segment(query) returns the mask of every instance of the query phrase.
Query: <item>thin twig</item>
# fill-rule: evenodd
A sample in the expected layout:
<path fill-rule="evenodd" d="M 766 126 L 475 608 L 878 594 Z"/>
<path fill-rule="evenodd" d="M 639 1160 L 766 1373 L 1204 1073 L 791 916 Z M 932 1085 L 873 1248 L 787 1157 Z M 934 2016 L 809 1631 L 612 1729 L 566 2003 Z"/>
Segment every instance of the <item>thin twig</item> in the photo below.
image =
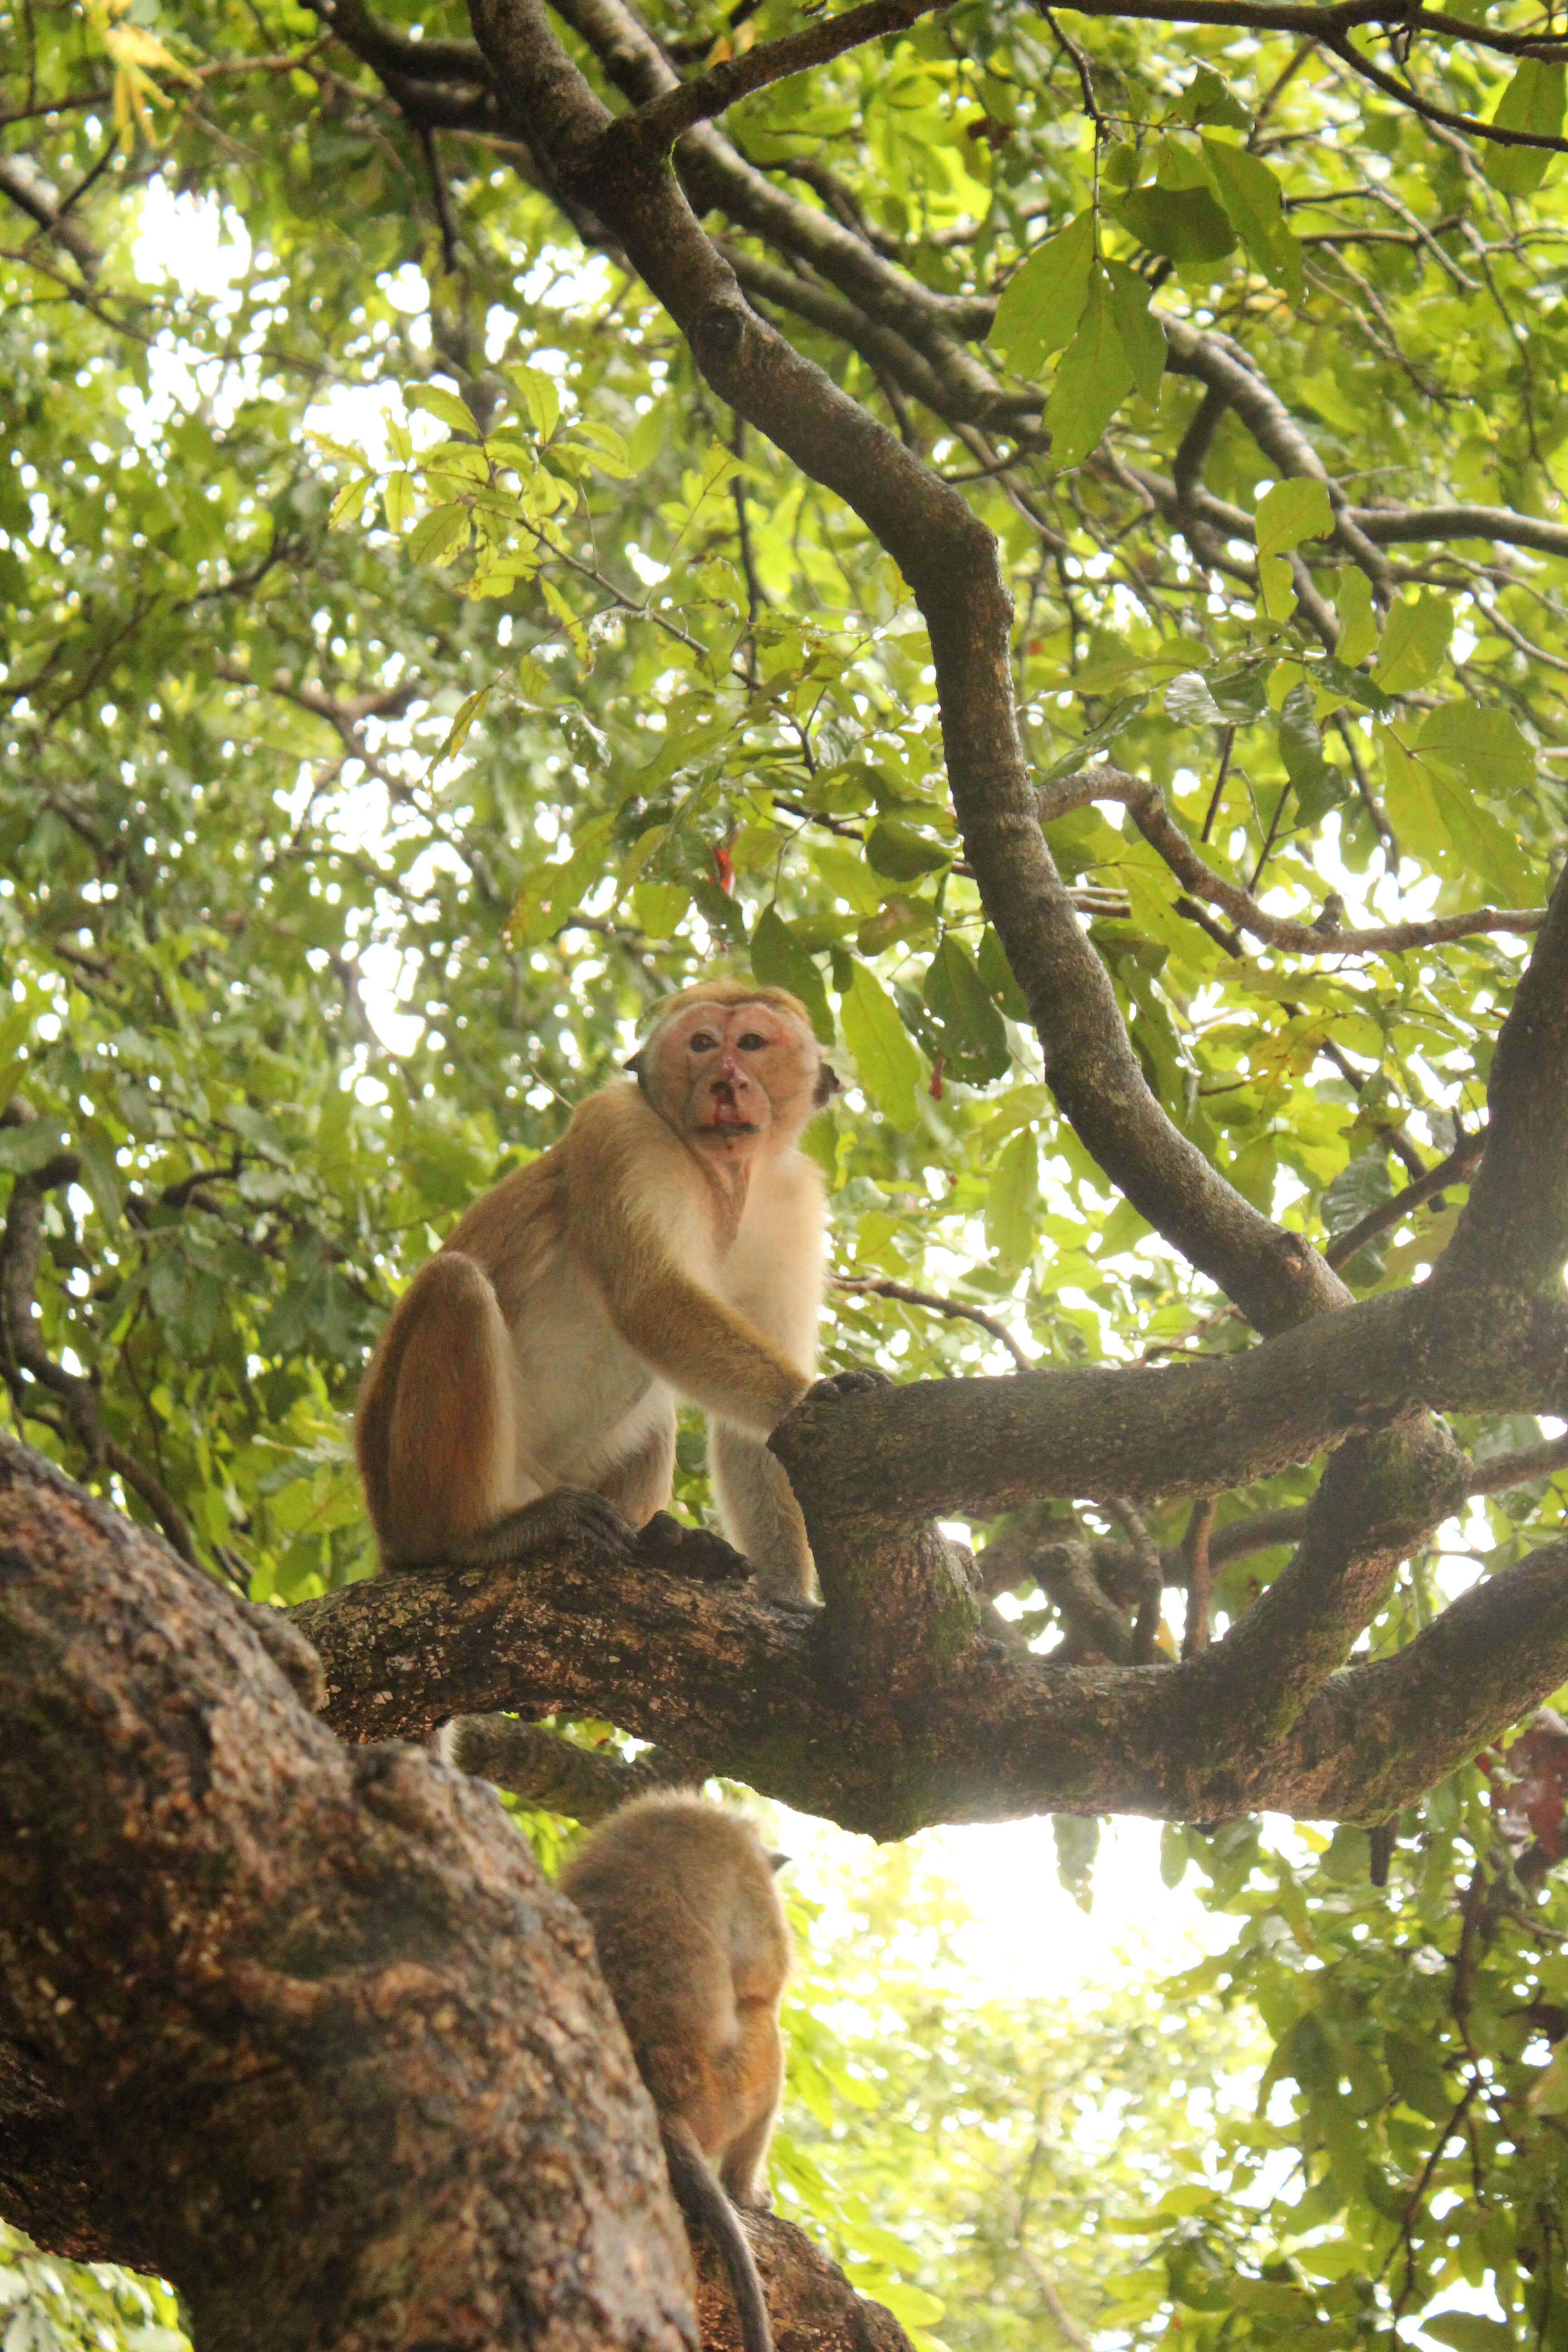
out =
<path fill-rule="evenodd" d="M 1002 1323 L 981 1309 L 939 1295 L 924 1292 L 888 1277 L 835 1275 L 833 1286 L 853 1294 L 868 1292 L 921 1307 L 951 1318 L 966 1319 L 983 1328 L 1009 1349 L 1018 1370 L 1032 1370 L 1034 1360 Z"/>

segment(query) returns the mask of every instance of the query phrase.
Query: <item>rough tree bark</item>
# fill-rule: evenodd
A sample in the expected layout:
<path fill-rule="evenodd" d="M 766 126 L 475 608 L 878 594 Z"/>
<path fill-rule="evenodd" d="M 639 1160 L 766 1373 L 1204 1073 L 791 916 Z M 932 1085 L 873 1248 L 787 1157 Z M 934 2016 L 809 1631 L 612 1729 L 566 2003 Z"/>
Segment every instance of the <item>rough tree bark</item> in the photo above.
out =
<path fill-rule="evenodd" d="M 125 2260 L 174 2279 L 189 2305 L 199 2345 L 254 2352 L 524 2346 L 559 2352 L 689 2352 L 699 2340 L 690 2265 L 647 2098 L 595 1968 L 584 1922 L 542 1876 L 491 1791 L 409 1745 L 344 1747 L 306 1709 L 240 1608 L 159 1540 L 85 1494 L 28 1449 L 0 1440 L 0 2209 L 47 2248 L 81 2258 Z M 763 2220 L 757 2236 L 789 2344 L 891 2352 L 904 2342 L 787 2223 Z"/>
<path fill-rule="evenodd" d="M 1105 769 L 1037 793 L 1014 722 L 1006 596 L 993 541 L 961 494 L 793 349 L 756 303 L 826 323 L 964 434 L 1035 431 L 1038 397 L 1007 394 L 973 347 L 992 306 L 941 294 L 749 165 L 713 121 L 734 96 L 913 19 L 924 0 L 875 0 L 685 80 L 626 0 L 559 0 L 557 12 L 626 107 L 612 115 L 534 0 L 470 0 L 476 42 L 419 42 L 384 30 L 359 0 L 314 3 L 415 125 L 502 129 L 568 217 L 615 246 L 668 309 L 716 394 L 857 512 L 903 571 L 929 627 L 963 853 L 1029 1004 L 1058 1105 L 1118 1190 L 1261 1335 L 1250 1351 L 1161 1370 L 1036 1372 L 806 1402 L 774 1436 L 808 1519 L 826 1605 L 805 1613 L 682 1575 L 679 1549 L 611 1564 L 574 1550 L 521 1570 L 383 1579 L 293 1612 L 325 1668 L 328 1728 L 304 1713 L 239 1612 L 153 1542 L 9 1448 L 0 1459 L 0 2201 L 58 2247 L 128 2254 L 174 2273 L 213 2343 L 676 2345 L 693 2340 L 689 2274 L 647 2111 L 569 1909 L 543 1886 L 491 1799 L 414 1749 L 383 1743 L 476 1714 L 592 1711 L 660 1744 L 660 1777 L 720 1771 L 874 1834 L 1047 1808 L 1215 1819 L 1265 1804 L 1310 1816 L 1379 1821 L 1506 1727 L 1568 1673 L 1568 1541 L 1552 1541 L 1467 1594 L 1396 1656 L 1351 1663 L 1397 1563 L 1488 1477 L 1432 1417 L 1447 1410 L 1568 1410 L 1568 908 L 1472 911 L 1352 942 L 1385 949 L 1510 926 L 1538 938 L 1493 1063 L 1484 1157 L 1447 1256 L 1421 1289 L 1358 1304 L 1324 1258 L 1239 1197 L 1159 1107 L 1041 826 L 1089 794 L 1120 798 L 1181 886 L 1283 953 L 1343 951 L 1333 928 L 1280 923 L 1199 858 L 1145 782 Z M 1246 1538 L 1296 1549 L 1257 1603 L 1178 1665 L 1143 1663 L 1133 1617 L 1152 1570 L 1136 1544 L 1089 1546 L 1024 1517 L 975 1567 L 931 1520 L 1085 1498 L 1201 1497 L 1326 1453 L 1316 1496 Z M 1471 537 L 1565 552 L 1564 526 L 1483 509 L 1360 509 L 1331 483 L 1336 543 L 1387 599 L 1393 543 Z M 1284 407 L 1220 338 L 1165 319 L 1171 364 L 1206 383 L 1209 426 L 1229 407 L 1283 475 L 1324 471 Z M 10 1358 L 52 1388 L 96 1467 L 104 1458 L 89 1383 L 39 1355 L 30 1322 L 43 1171 L 12 1195 L 1 1305 Z M 896 2341 L 762 2221 L 755 2231 L 786 2347 Z M 456 1755 L 592 1811 L 628 1783 L 526 1728 L 458 1724 Z M 1144 0 L 1127 13 L 1300 28 L 1385 86 L 1345 38 L 1350 25 L 1394 15 L 1361 0 Z M 1189 534 L 1247 538 L 1252 520 L 1204 489 L 1201 433 L 1166 478 L 1122 468 L 1151 508 Z M 1036 1579 L 1061 1601 L 1081 1664 L 1033 1656 L 984 1597 Z M 706 230 L 706 213 L 790 256 L 792 274 Z M 1196 1595 L 1217 1543 L 1171 1574 Z M 1428 16 L 1494 48 L 1524 38 Z M 1307 625 L 1333 627 L 1300 564 Z"/>

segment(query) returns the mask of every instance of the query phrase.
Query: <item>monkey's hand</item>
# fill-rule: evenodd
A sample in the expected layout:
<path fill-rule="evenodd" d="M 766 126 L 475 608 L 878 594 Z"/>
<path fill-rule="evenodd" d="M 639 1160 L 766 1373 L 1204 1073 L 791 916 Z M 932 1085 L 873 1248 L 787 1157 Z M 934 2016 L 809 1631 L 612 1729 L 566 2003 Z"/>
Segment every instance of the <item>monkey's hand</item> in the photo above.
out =
<path fill-rule="evenodd" d="M 738 1581 L 749 1580 L 754 1573 L 751 1563 L 721 1538 L 706 1529 L 687 1528 L 668 1512 L 658 1511 L 645 1524 L 637 1539 L 638 1551 L 677 1574 L 706 1581 Z"/>
<path fill-rule="evenodd" d="M 584 1550 L 598 1560 L 618 1560 L 630 1557 L 637 1541 L 634 1531 L 615 1505 L 595 1491 L 563 1486 L 511 1513 L 467 1541 L 447 1565 L 489 1567 L 518 1563 L 557 1551 Z"/>
<path fill-rule="evenodd" d="M 814 1402 L 836 1402 L 852 1394 L 868 1392 L 893 1383 L 889 1375 L 874 1367 L 857 1367 L 833 1373 L 815 1381 L 800 1401 L 803 1404 Z"/>

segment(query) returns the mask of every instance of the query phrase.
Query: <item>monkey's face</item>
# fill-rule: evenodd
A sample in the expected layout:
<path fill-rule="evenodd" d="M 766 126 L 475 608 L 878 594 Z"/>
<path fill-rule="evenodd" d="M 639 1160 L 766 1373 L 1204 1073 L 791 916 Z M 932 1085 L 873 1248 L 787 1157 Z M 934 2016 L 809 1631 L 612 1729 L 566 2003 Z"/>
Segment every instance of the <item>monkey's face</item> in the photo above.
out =
<path fill-rule="evenodd" d="M 651 1063 L 655 1107 L 700 1150 L 731 1160 L 748 1160 L 763 1151 L 782 1150 L 796 1138 L 813 1110 L 820 1060 L 815 1039 L 786 1015 L 763 1003 L 686 1004 L 651 1042 L 642 1063 L 645 1073 Z"/>

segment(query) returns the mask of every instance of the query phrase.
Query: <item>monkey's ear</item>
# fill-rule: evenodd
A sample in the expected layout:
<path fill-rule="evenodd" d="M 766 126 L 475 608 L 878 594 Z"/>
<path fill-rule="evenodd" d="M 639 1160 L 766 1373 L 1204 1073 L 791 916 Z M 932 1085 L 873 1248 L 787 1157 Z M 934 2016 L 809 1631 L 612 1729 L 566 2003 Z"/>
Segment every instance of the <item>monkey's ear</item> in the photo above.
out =
<path fill-rule="evenodd" d="M 831 1066 L 825 1061 L 819 1066 L 813 1094 L 814 1106 L 818 1108 L 824 1107 L 835 1094 L 842 1090 L 842 1082 Z"/>
<path fill-rule="evenodd" d="M 785 1853 L 775 1851 L 768 1853 L 769 1866 L 775 1874 L 791 1862 L 792 1857 Z"/>
<path fill-rule="evenodd" d="M 642 1082 L 645 1075 L 643 1058 L 646 1048 L 641 1048 L 623 1065 L 624 1069 Z"/>

